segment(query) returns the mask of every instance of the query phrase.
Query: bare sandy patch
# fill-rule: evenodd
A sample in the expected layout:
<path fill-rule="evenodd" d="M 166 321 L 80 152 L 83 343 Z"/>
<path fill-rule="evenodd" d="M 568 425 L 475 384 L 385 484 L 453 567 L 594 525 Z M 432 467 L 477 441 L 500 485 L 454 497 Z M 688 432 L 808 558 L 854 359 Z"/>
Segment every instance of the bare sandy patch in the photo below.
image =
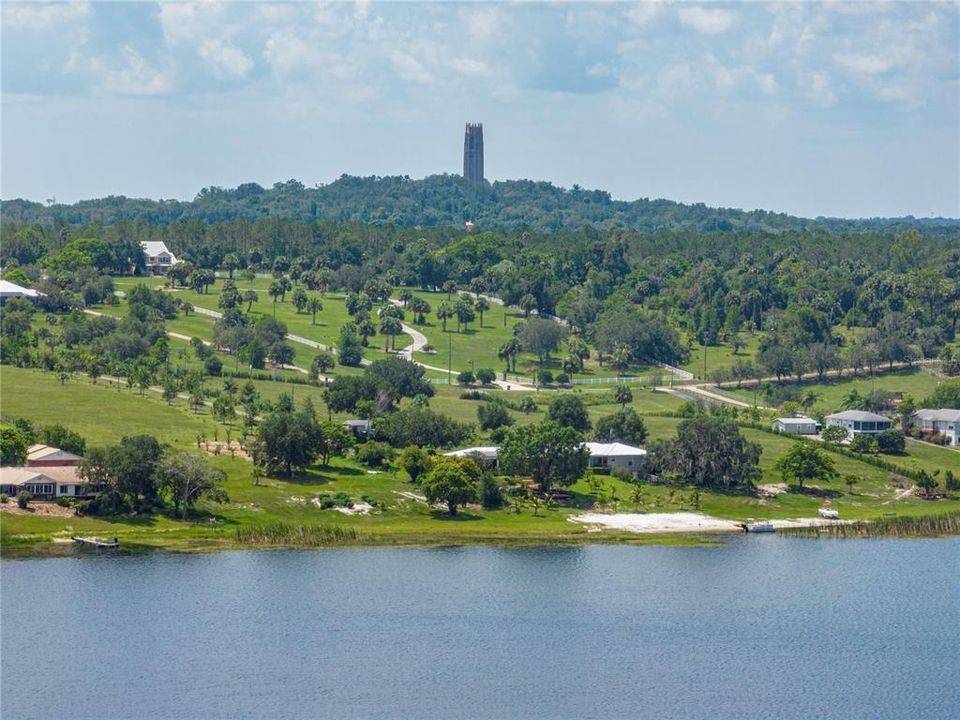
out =
<path fill-rule="evenodd" d="M 364 502 L 353 504 L 353 507 L 335 507 L 332 509 L 347 515 L 365 515 L 374 509 L 370 504 Z"/>
<path fill-rule="evenodd" d="M 590 526 L 640 533 L 690 532 L 729 532 L 742 531 L 741 525 L 733 521 L 724 520 L 699 513 L 677 512 L 675 513 L 619 513 L 615 514 L 587 513 L 568 518 L 568 520 Z"/>
<path fill-rule="evenodd" d="M 788 487 L 786 483 L 773 483 L 756 486 L 760 495 L 768 497 L 771 497 L 788 492 Z"/>
<path fill-rule="evenodd" d="M 20 515 L 46 516 L 55 517 L 72 517 L 76 515 L 76 510 L 72 507 L 62 507 L 54 502 L 32 501 L 27 509 L 22 509 L 13 501 L 6 503 L 0 503 L 0 512 L 6 512 L 11 514 Z"/>

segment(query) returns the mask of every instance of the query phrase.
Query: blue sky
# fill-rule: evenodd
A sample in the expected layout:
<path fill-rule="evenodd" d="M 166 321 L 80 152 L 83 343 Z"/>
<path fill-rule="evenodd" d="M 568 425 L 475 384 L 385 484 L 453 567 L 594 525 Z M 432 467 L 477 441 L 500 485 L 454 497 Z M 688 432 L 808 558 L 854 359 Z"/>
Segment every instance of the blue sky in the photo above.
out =
<path fill-rule="evenodd" d="M 421 176 L 460 170 L 464 122 L 484 122 L 487 179 L 529 178 L 607 189 L 617 198 L 658 197 L 745 209 L 762 208 L 809 216 L 960 215 L 960 47 L 957 4 L 777 3 L 252 3 L 2 3 L 2 196 L 68 201 L 111 194 L 189 199 L 203 186 L 299 179 L 308 185 L 330 182 L 341 174 Z"/>

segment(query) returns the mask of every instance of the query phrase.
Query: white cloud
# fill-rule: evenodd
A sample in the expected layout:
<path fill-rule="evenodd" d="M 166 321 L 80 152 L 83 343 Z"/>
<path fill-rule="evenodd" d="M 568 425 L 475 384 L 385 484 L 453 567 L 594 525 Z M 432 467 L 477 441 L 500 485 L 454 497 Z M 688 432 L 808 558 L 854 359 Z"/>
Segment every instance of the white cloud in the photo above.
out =
<path fill-rule="evenodd" d="M 761 90 L 766 94 L 771 95 L 775 93 L 778 89 L 778 84 L 774 76 L 768 73 L 757 73 L 754 77 Z"/>
<path fill-rule="evenodd" d="M 75 51 L 71 53 L 64 67 L 64 72 L 72 74 L 84 75 L 93 79 L 102 89 L 119 94 L 145 96 L 165 94 L 173 91 L 175 71 L 172 65 L 162 68 L 157 68 L 149 64 L 139 52 L 127 45 L 123 50 L 123 60 L 120 64 L 113 63 L 102 57 L 86 57 Z"/>
<path fill-rule="evenodd" d="M 221 40 L 212 39 L 204 42 L 198 49 L 198 54 L 208 67 L 219 77 L 245 78 L 254 65 L 254 61 L 239 48 L 225 43 Z"/>
<path fill-rule="evenodd" d="M 455 58 L 450 63 L 453 68 L 462 74 L 476 76 L 486 76 L 490 74 L 490 69 L 486 63 L 472 58 Z"/>
<path fill-rule="evenodd" d="M 172 45 L 182 42 L 197 42 L 222 32 L 224 5 L 218 2 L 162 2 L 159 8 L 159 18 L 165 40 Z"/>
<path fill-rule="evenodd" d="M 599 62 L 591 65 L 586 68 L 586 75 L 589 77 L 609 77 L 613 75 L 613 72 L 609 65 Z"/>
<path fill-rule="evenodd" d="M 661 2 L 652 0 L 637 3 L 631 7 L 626 13 L 626 17 L 631 24 L 642 27 L 652 23 L 660 16 L 665 4 Z"/>
<path fill-rule="evenodd" d="M 828 73 L 817 71 L 805 75 L 801 77 L 801 85 L 806 96 L 817 105 L 824 107 L 828 107 L 834 105 L 837 98 L 832 87 L 832 79 Z"/>
<path fill-rule="evenodd" d="M 893 68 L 896 63 L 891 57 L 882 57 L 877 55 L 862 53 L 833 53 L 833 59 L 835 63 L 852 72 L 864 75 L 873 75 L 885 73 Z"/>
<path fill-rule="evenodd" d="M 696 88 L 698 83 L 693 66 L 688 63 L 671 63 L 663 66 L 658 73 L 657 80 L 657 86 L 662 95 L 673 96 L 688 92 Z"/>
<path fill-rule="evenodd" d="M 63 23 L 76 22 L 86 17 L 90 11 L 90 4 L 85 2 L 51 3 L 19 2 L 3 2 L 0 22 L 4 28 L 46 29 Z"/>
<path fill-rule="evenodd" d="M 718 34 L 726 32 L 732 25 L 734 21 L 734 15 L 728 11 L 721 9 L 713 9 L 696 6 L 688 6 L 679 8 L 678 15 L 682 24 L 704 34 Z"/>
<path fill-rule="evenodd" d="M 462 25 L 471 39 L 482 41 L 490 39 L 503 33 L 509 23 L 508 19 L 497 7 L 487 6 L 478 6 L 464 10 L 461 16 L 462 20 Z"/>
<path fill-rule="evenodd" d="M 398 50 L 394 50 L 391 54 L 390 59 L 394 69 L 400 79 L 410 82 L 425 85 L 429 85 L 435 83 L 435 78 L 418 59 L 414 57 L 409 53 Z"/>

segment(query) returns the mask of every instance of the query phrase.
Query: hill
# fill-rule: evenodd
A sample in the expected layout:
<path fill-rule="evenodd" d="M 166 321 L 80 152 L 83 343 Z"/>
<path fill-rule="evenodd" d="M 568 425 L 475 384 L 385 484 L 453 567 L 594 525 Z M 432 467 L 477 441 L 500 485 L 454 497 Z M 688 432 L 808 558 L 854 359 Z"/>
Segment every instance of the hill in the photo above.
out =
<path fill-rule="evenodd" d="M 960 227 L 960 219 L 877 218 L 872 219 L 802 218 L 759 210 L 750 211 L 685 204 L 663 199 L 614 200 L 606 191 L 560 187 L 548 182 L 515 180 L 474 185 L 455 175 L 436 175 L 417 180 L 406 177 L 357 177 L 344 175 L 331 184 L 309 188 L 295 180 L 277 183 L 270 189 L 249 182 L 232 189 L 206 187 L 191 201 L 138 199 L 118 196 L 48 206 L 21 199 L 2 201 L 3 222 L 55 225 L 113 224 L 121 221 L 142 219 L 152 224 L 169 224 L 189 219 L 215 223 L 229 220 L 275 218 L 312 222 L 319 220 L 413 227 L 461 227 L 467 219 L 486 229 L 552 232 L 590 226 L 602 229 L 621 228 L 643 231 L 682 230 L 701 232 L 755 232 L 812 231 L 834 233 L 897 233 L 913 226 L 927 235 L 955 234 Z"/>

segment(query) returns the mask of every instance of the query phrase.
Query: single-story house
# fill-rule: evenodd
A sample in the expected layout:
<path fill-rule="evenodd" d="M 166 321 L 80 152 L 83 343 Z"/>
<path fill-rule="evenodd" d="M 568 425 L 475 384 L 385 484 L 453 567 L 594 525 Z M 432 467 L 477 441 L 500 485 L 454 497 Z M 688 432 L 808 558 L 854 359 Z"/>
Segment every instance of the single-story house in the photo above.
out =
<path fill-rule="evenodd" d="M 22 490 L 29 491 L 35 500 L 50 500 L 62 497 L 92 497 L 99 489 L 88 485 L 78 476 L 76 466 L 71 466 L 39 468 L 0 466 L 0 492 L 14 498 Z"/>
<path fill-rule="evenodd" d="M 366 419 L 352 419 L 342 422 L 343 427 L 351 432 L 357 440 L 365 441 L 371 439 L 375 436 L 375 429 L 372 420 Z"/>
<path fill-rule="evenodd" d="M 29 446 L 27 454 L 26 463 L 26 467 L 54 467 L 77 466 L 82 459 L 80 456 L 74 454 L 55 447 L 39 444 Z"/>
<path fill-rule="evenodd" d="M 10 298 L 25 298 L 33 300 L 44 294 L 32 288 L 25 288 L 9 281 L 0 279 L 0 305 Z"/>
<path fill-rule="evenodd" d="M 819 425 L 815 419 L 804 417 L 782 417 L 773 421 L 772 426 L 773 431 L 786 434 L 810 435 L 818 433 Z"/>
<path fill-rule="evenodd" d="M 846 428 L 851 435 L 862 434 L 874 435 L 892 428 L 893 424 L 891 420 L 883 416 L 871 412 L 852 410 L 842 412 L 827 416 L 826 421 L 827 427 L 838 426 Z"/>
<path fill-rule="evenodd" d="M 585 446 L 590 454 L 588 467 L 595 468 L 621 468 L 633 473 L 637 472 L 643 457 L 647 454 L 645 449 L 624 444 L 619 442 L 607 443 L 586 442 Z"/>
<path fill-rule="evenodd" d="M 468 457 L 473 459 L 482 467 L 496 467 L 498 462 L 499 446 L 477 446 L 444 453 L 444 456 L 451 457 Z"/>
<path fill-rule="evenodd" d="M 923 432 L 943 434 L 948 440 L 948 444 L 954 446 L 960 444 L 960 410 L 954 409 L 919 409 L 912 414 L 914 421 Z"/>
<path fill-rule="evenodd" d="M 163 241 L 144 241 L 140 243 L 145 256 L 145 264 L 147 269 L 154 274 L 165 274 L 170 268 L 179 262 L 175 256 L 171 253 Z"/>

